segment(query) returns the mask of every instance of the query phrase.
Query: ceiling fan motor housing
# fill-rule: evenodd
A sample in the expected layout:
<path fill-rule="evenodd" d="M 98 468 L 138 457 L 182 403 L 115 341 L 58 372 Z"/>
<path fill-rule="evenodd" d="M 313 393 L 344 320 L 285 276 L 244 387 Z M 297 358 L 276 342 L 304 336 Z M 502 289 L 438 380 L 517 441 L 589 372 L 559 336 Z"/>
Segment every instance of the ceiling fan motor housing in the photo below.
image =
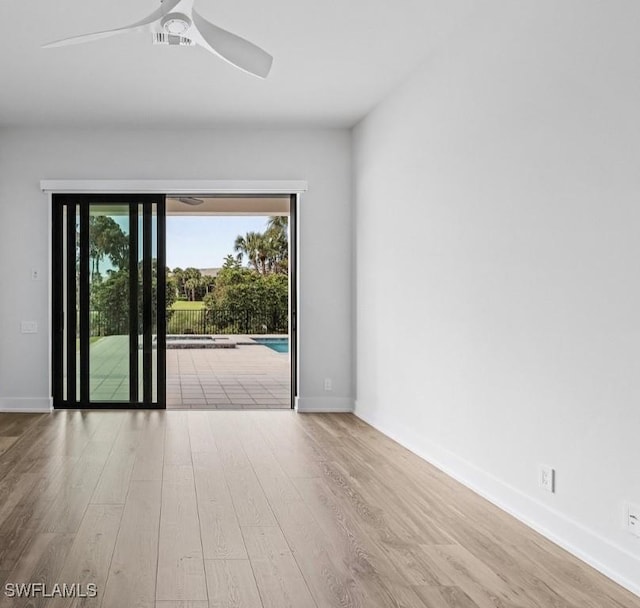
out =
<path fill-rule="evenodd" d="M 163 32 L 153 33 L 153 43 L 156 45 L 186 46 L 193 46 L 195 45 L 194 41 L 188 38 L 182 36 L 172 35 L 167 34 Z"/>
<path fill-rule="evenodd" d="M 162 18 L 161 23 L 162 28 L 167 35 L 182 36 L 191 28 L 192 22 L 188 16 L 181 13 L 170 13 Z"/>

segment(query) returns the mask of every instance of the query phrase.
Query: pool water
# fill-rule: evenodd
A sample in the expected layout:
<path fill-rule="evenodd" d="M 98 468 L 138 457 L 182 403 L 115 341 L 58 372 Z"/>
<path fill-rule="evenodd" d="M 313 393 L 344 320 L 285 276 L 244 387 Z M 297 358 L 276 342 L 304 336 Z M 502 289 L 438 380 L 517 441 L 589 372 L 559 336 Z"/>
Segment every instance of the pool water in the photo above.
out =
<path fill-rule="evenodd" d="M 257 337 L 253 338 L 254 342 L 266 346 L 279 353 L 289 353 L 289 342 L 288 337 L 282 338 L 261 338 Z"/>

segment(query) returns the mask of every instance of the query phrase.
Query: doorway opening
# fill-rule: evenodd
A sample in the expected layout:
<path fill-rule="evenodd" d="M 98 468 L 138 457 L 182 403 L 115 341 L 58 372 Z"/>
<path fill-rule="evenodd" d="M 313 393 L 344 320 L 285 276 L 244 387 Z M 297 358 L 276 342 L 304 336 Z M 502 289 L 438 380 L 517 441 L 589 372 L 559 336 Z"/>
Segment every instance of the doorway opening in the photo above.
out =
<path fill-rule="evenodd" d="M 286 196 L 170 196 L 167 201 L 167 409 L 290 409 L 293 405 L 291 350 L 292 339 L 290 323 L 291 293 L 290 236 L 292 197 Z"/>
<path fill-rule="evenodd" d="M 53 246 L 52 265 L 53 337 L 52 377 L 54 408 L 292 409 L 297 391 L 296 278 L 296 195 L 207 195 L 189 196 L 150 194 L 53 194 Z"/>

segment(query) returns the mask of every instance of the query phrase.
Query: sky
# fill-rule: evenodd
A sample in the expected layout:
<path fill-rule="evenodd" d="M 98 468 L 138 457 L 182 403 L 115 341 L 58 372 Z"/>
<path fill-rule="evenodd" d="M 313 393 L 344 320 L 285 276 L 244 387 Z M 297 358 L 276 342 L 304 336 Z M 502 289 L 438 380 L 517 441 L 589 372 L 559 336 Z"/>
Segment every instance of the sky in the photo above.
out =
<path fill-rule="evenodd" d="M 268 220 L 267 216 L 202 216 L 198 217 L 186 216 L 167 216 L 166 220 L 167 236 L 167 247 L 166 252 L 167 266 L 172 269 L 179 267 L 184 269 L 188 267 L 203 268 L 218 268 L 222 266 L 225 257 L 229 254 L 235 254 L 233 248 L 235 240 L 238 235 L 243 235 L 250 231 L 264 232 Z"/>

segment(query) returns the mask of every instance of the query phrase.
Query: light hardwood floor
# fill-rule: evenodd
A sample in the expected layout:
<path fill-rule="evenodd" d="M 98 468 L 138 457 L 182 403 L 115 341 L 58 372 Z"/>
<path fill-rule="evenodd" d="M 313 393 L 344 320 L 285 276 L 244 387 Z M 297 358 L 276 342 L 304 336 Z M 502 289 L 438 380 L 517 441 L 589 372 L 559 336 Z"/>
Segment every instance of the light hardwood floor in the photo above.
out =
<path fill-rule="evenodd" d="M 0 582 L 91 583 L 98 585 L 98 597 L 84 600 L 20 600 L 0 595 L 0 608 L 89 606 L 111 608 L 301 608 L 313 607 L 500 608 L 640 608 L 637 598 L 351 415 L 305 415 L 276 411 L 177 411 L 173 412 L 60 412 L 50 415 L 0 414 Z"/>

